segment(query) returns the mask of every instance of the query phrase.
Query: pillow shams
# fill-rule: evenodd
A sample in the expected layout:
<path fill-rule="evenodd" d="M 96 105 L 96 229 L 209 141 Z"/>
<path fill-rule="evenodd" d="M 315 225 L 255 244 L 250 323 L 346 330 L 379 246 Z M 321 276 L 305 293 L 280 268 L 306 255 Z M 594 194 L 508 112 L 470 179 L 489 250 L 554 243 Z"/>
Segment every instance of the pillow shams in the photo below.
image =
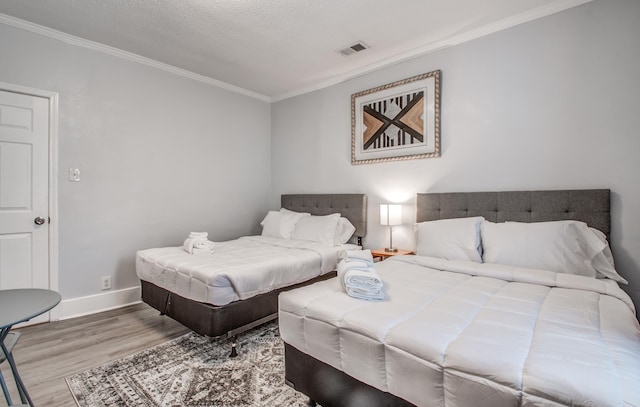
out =
<path fill-rule="evenodd" d="M 482 262 L 479 250 L 481 245 L 480 238 L 480 226 L 485 219 L 482 217 L 471 217 L 467 218 L 446 219 L 417 223 L 415 226 L 417 245 L 416 246 L 416 255 L 435 257 L 450 260 L 461 260 L 477 262 Z"/>
<path fill-rule="evenodd" d="M 548 270 L 561 273 L 573 274 L 591 277 L 596 277 L 597 271 L 593 263 L 594 257 L 600 259 L 600 255 L 605 256 L 603 252 L 609 245 L 588 228 L 585 222 L 573 221 L 556 221 L 554 222 L 537 222 L 529 223 L 511 222 L 501 223 L 483 222 L 481 229 L 483 252 L 483 258 L 485 262 L 503 264 L 520 267 Z M 605 273 L 612 274 L 600 265 Z M 607 259 L 603 256 L 603 262 L 608 263 Z"/>
<path fill-rule="evenodd" d="M 346 218 L 340 216 L 337 226 L 334 238 L 334 245 L 338 245 L 347 243 L 353 234 L 356 230 L 355 226 Z M 289 210 L 285 208 L 281 208 L 280 211 L 281 213 L 296 214 L 302 214 L 306 216 L 313 216 L 308 213 L 304 212 L 297 212 Z"/>
<path fill-rule="evenodd" d="M 329 246 L 333 246 L 335 241 L 336 231 L 340 217 L 339 213 L 323 216 L 308 216 L 304 217 L 299 220 L 291 237 L 293 239 L 312 241 L 320 243 Z"/>
<path fill-rule="evenodd" d="M 356 230 L 355 226 L 346 218 L 340 216 L 338 223 L 334 240 L 334 245 L 338 245 L 347 243 Z"/>
<path fill-rule="evenodd" d="M 304 212 L 298 212 L 287 209 L 283 207 L 281 207 L 280 210 L 281 213 L 290 214 L 295 214 L 299 215 L 310 216 L 310 213 Z"/>
<path fill-rule="evenodd" d="M 605 234 L 599 230 L 594 228 L 589 228 L 589 230 L 597 236 L 605 245 L 604 249 L 595 256 L 591 261 L 592 265 L 596 271 L 596 278 L 608 278 L 623 284 L 628 284 L 628 281 L 618 274 L 616 270 L 612 253 Z"/>
<path fill-rule="evenodd" d="M 298 213 L 284 213 L 276 211 L 269 211 L 264 219 L 261 223 L 263 227 L 262 236 L 269 236 L 284 239 L 290 239 L 298 221 L 302 218 L 310 214 Z"/>

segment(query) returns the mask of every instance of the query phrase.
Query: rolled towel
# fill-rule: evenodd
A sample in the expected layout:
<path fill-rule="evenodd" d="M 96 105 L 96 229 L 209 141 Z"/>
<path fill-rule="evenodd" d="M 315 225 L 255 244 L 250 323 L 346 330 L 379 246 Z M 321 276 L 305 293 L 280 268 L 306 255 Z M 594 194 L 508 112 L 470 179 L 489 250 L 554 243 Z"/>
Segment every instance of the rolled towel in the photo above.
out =
<path fill-rule="evenodd" d="M 187 237 L 192 238 L 207 238 L 208 236 L 208 232 L 190 232 L 189 236 Z"/>
<path fill-rule="evenodd" d="M 193 238 L 188 238 L 184 241 L 183 245 L 183 249 L 188 253 L 192 253 L 194 244 L 195 243 Z"/>
<path fill-rule="evenodd" d="M 215 242 L 210 241 L 206 238 L 207 232 L 192 232 L 192 234 L 196 233 L 199 235 L 196 237 L 189 237 L 184 241 L 183 245 L 183 249 L 187 252 L 191 254 L 197 254 L 212 253 L 214 248 Z"/>

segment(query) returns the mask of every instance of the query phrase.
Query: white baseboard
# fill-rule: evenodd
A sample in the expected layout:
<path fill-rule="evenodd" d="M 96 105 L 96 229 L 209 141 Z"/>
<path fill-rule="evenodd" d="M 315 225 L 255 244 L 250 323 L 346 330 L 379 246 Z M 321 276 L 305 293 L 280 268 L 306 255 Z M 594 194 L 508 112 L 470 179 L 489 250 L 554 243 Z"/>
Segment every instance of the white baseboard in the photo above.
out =
<path fill-rule="evenodd" d="M 127 288 L 84 297 L 75 298 L 61 301 L 60 305 L 54 309 L 58 311 L 57 319 L 52 314 L 52 320 L 58 319 L 63 320 L 110 310 L 138 303 L 141 301 L 141 289 L 139 285 L 135 287 Z"/>

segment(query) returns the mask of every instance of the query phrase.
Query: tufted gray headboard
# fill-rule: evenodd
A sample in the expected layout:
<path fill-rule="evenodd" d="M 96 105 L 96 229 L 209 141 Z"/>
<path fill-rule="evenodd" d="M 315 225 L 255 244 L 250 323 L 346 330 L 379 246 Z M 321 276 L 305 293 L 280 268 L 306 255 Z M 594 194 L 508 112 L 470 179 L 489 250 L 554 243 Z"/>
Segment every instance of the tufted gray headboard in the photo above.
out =
<path fill-rule="evenodd" d="M 492 222 L 514 221 L 523 222 L 533 222 L 563 220 L 577 220 L 585 222 L 590 226 L 600 230 L 609 237 L 611 228 L 610 211 L 610 189 L 592 189 L 588 190 L 515 191 L 493 192 L 443 193 L 417 193 L 417 222 L 441 219 L 480 216 Z"/>
<path fill-rule="evenodd" d="M 354 235 L 361 238 L 366 235 L 367 198 L 365 194 L 283 194 L 281 197 L 281 206 L 287 209 L 298 212 L 307 212 L 313 215 L 326 215 L 334 213 L 339 213 L 350 221 L 356 228 Z"/>

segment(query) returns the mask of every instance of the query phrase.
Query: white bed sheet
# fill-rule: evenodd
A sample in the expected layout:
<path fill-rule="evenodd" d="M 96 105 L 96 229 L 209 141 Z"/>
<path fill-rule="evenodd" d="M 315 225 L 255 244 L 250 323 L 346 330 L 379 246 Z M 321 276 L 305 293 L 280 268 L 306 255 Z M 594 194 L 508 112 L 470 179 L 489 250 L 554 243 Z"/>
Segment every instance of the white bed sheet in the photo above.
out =
<path fill-rule="evenodd" d="M 387 301 L 369 302 L 346 296 L 336 278 L 280 294 L 279 301 L 280 332 L 284 341 L 315 358 L 367 384 L 400 397 L 418 406 L 472 406 L 477 407 L 524 406 L 640 406 L 640 331 L 631 300 L 614 281 L 497 265 L 445 260 L 417 256 L 401 256 L 376 264 L 376 269 L 384 281 Z"/>
<path fill-rule="evenodd" d="M 263 293 L 287 286 L 303 282 L 336 269 L 339 254 L 344 250 L 354 250 L 360 246 L 349 244 L 331 247 L 312 242 L 296 240 L 287 240 L 264 236 L 247 236 L 234 240 L 216 243 L 213 254 L 189 254 L 180 247 L 157 248 L 138 251 L 136 255 L 136 271 L 139 278 L 189 299 L 221 306 L 237 300 L 242 300 Z"/>

